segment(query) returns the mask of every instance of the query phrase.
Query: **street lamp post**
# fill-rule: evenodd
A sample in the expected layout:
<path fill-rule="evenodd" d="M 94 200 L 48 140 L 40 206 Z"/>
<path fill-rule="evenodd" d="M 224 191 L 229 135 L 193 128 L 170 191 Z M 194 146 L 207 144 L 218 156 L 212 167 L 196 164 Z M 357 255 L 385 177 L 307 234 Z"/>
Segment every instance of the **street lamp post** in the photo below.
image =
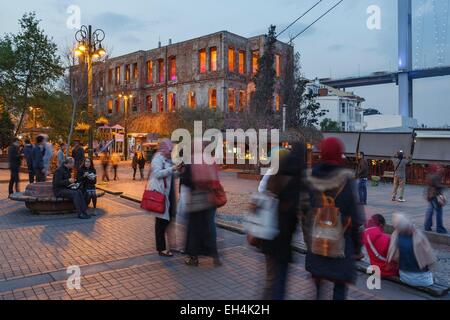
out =
<path fill-rule="evenodd" d="M 133 98 L 133 94 L 126 94 L 122 92 L 123 93 L 119 94 L 119 98 L 124 99 L 124 123 L 125 131 L 124 136 L 125 134 L 124 141 L 124 157 L 126 162 L 128 159 L 128 113 L 129 101 Z"/>
<path fill-rule="evenodd" d="M 89 129 L 88 147 L 89 157 L 92 158 L 94 153 L 93 147 L 94 133 L 94 122 L 93 97 L 93 60 L 105 55 L 106 53 L 102 46 L 102 42 L 105 37 L 104 31 L 100 29 L 93 31 L 91 25 L 87 26 L 83 26 L 76 32 L 75 38 L 78 43 L 78 47 L 76 48 L 75 53 L 78 56 L 84 56 L 87 62 L 88 80 L 88 109 L 87 109 Z"/>

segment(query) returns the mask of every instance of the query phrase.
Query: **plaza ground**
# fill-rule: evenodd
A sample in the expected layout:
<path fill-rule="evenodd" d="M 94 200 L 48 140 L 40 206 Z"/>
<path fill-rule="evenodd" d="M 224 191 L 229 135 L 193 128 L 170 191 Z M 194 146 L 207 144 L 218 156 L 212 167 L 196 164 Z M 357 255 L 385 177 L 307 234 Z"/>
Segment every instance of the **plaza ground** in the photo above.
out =
<path fill-rule="evenodd" d="M 77 219 L 75 215 L 49 216 L 32 216 L 22 204 L 7 200 L 7 183 L 0 183 L 0 299 L 183 299 L 202 300 L 207 299 L 248 300 L 261 298 L 264 279 L 264 257 L 246 244 L 245 236 L 222 229 L 218 229 L 218 242 L 224 265 L 215 269 L 210 259 L 201 259 L 199 268 L 185 267 L 182 254 L 171 259 L 158 257 L 154 245 L 154 218 L 140 209 L 139 205 L 116 196 L 108 195 L 99 201 L 99 217 L 86 221 Z M 366 286 L 367 275 L 359 273 L 356 285 L 350 288 L 349 298 L 357 300 L 376 299 L 432 299 L 428 295 L 390 282 L 382 281 L 382 290 L 368 290 Z M 304 256 L 296 253 L 289 277 L 288 299 L 314 299 L 314 287 L 309 274 L 304 268 Z M 120 170 L 120 182 L 112 182 L 107 186 L 111 188 L 125 187 L 124 192 L 142 194 L 144 182 L 130 181 L 131 169 L 125 165 Z M 255 182 L 237 180 L 232 173 L 223 173 L 223 180 L 226 190 L 231 192 L 230 199 L 234 194 L 251 192 Z M 66 285 L 68 266 L 80 266 L 82 271 L 81 290 L 69 290 Z M 178 246 L 183 246 L 183 225 L 178 225 Z M 231 206 L 236 206 L 235 213 L 244 211 L 245 203 L 237 201 Z M 440 247 L 441 258 L 449 259 L 449 247 Z M 0 180 L 4 181 L 7 177 L 7 171 L 0 171 Z M 385 205 L 397 205 L 387 201 Z M 221 215 L 232 215 L 223 211 Z M 414 206 L 409 201 L 406 205 Z"/>

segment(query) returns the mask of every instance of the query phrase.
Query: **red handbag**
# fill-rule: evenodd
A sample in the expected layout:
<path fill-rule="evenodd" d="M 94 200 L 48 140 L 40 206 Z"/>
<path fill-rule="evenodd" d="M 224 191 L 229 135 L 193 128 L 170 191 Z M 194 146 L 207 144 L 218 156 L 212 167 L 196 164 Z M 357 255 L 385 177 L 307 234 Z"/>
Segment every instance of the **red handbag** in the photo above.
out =
<path fill-rule="evenodd" d="M 159 192 L 152 190 L 145 190 L 143 196 L 141 203 L 141 208 L 146 210 L 152 212 L 159 214 L 164 215 L 166 210 L 166 196 L 163 194 Z M 166 189 L 167 187 L 166 178 L 164 178 L 164 185 Z"/>
<path fill-rule="evenodd" d="M 227 199 L 225 191 L 223 187 L 220 182 L 218 180 L 214 181 L 213 180 L 212 193 L 212 201 L 217 208 L 220 208 L 226 205 L 227 201 Z"/>

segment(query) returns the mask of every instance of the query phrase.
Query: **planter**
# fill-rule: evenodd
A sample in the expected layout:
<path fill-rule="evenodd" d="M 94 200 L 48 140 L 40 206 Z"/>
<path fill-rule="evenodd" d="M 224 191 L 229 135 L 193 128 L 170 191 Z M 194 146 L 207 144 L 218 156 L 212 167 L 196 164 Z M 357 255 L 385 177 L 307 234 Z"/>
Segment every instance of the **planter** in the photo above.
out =
<path fill-rule="evenodd" d="M 379 176 L 372 176 L 371 179 L 371 184 L 374 188 L 375 187 L 379 186 L 379 183 L 381 179 Z"/>

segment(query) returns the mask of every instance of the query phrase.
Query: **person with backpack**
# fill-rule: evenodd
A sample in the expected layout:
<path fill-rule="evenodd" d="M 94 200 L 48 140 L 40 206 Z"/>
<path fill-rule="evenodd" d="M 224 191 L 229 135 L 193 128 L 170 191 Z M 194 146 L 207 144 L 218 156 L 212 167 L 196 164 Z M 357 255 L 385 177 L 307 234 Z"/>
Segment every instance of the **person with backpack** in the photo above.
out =
<path fill-rule="evenodd" d="M 433 221 L 433 216 L 436 212 L 436 232 L 442 234 L 447 234 L 448 232 L 444 226 L 443 219 L 443 209 L 447 203 L 447 200 L 444 194 L 444 188 L 442 184 L 442 168 L 439 166 L 432 166 L 428 175 L 427 176 L 427 182 L 428 186 L 426 192 L 426 198 L 429 203 L 429 206 L 426 215 L 424 227 L 425 231 L 432 231 Z"/>
<path fill-rule="evenodd" d="M 356 282 L 356 258 L 361 256 L 361 227 L 364 223 L 364 214 L 359 209 L 353 170 L 345 170 L 343 158 L 344 148 L 343 144 L 339 139 L 332 137 L 324 140 L 320 143 L 320 163 L 316 165 L 308 175 L 307 179 L 310 189 L 310 205 L 312 209 L 309 214 L 311 223 L 310 232 L 307 236 L 309 245 L 305 263 L 306 270 L 311 273 L 316 285 L 316 300 L 322 300 L 323 280 L 334 282 L 333 300 L 345 300 L 347 295 L 347 284 Z"/>
<path fill-rule="evenodd" d="M 407 202 L 404 198 L 404 192 L 406 181 L 406 168 L 409 163 L 409 160 L 405 158 L 403 151 L 399 151 L 392 161 L 394 165 L 395 170 L 394 171 L 394 180 L 393 184 L 394 184 L 392 196 L 392 201 L 397 201 L 397 194 L 399 194 L 398 202 Z"/>

